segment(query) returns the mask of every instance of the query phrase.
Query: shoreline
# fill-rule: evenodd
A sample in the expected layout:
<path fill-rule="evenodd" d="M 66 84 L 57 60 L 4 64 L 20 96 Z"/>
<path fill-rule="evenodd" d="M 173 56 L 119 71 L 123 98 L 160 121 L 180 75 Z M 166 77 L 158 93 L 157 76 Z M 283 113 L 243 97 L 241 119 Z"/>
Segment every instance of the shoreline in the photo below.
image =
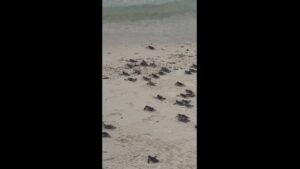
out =
<path fill-rule="evenodd" d="M 135 21 L 125 20 L 119 22 L 103 23 L 103 49 L 110 48 L 110 46 L 115 47 L 121 47 L 126 45 L 136 47 L 144 47 L 144 45 L 148 45 L 151 43 L 156 43 L 161 46 L 166 45 L 172 47 L 179 43 L 183 43 L 188 42 L 196 44 L 197 40 L 197 36 L 196 32 L 197 30 L 197 26 L 196 22 L 197 18 L 195 14 L 188 14 L 186 15 L 176 15 L 168 17 L 164 17 L 157 19 L 148 19 Z"/>

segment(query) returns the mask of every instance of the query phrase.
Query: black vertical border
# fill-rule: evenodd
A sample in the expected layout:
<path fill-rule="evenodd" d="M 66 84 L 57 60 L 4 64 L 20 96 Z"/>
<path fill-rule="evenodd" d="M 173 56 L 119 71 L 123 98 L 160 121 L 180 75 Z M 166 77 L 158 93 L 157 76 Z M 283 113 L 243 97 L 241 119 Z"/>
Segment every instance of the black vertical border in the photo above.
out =
<path fill-rule="evenodd" d="M 205 85 L 206 81 L 205 74 L 206 76 L 206 48 L 207 50 L 206 38 L 207 34 L 205 34 L 205 26 L 202 25 L 206 23 L 205 20 L 206 8 L 205 1 L 203 0 L 198 0 L 197 3 L 197 64 L 198 68 L 197 75 L 197 168 L 203 168 L 207 166 L 205 166 L 206 156 L 206 103 L 206 98 L 207 86 Z"/>
<path fill-rule="evenodd" d="M 96 119 L 97 129 L 97 133 L 94 133 L 97 135 L 96 152 L 96 167 L 97 169 L 101 169 L 102 167 L 102 124 L 101 126 L 102 118 L 102 0 L 98 0 L 97 2 L 96 0 L 96 9 L 97 7 L 96 14 L 96 25 L 97 23 L 96 30 L 97 44 L 98 48 L 97 53 L 96 51 L 98 57 L 97 64 L 98 65 L 97 70 L 97 76 L 98 74 L 97 81 L 97 87 L 98 85 L 97 92 L 97 98 L 98 108 L 96 114 L 98 118 Z"/>

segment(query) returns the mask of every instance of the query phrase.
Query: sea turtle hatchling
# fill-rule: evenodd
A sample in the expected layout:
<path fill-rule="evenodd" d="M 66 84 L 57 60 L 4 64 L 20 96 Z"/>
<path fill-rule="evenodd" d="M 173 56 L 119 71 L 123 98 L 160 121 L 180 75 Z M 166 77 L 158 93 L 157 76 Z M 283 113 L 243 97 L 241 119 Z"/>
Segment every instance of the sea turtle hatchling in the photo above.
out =
<path fill-rule="evenodd" d="M 190 121 L 188 116 L 181 114 L 179 114 L 176 116 L 179 121 L 186 123 Z"/>

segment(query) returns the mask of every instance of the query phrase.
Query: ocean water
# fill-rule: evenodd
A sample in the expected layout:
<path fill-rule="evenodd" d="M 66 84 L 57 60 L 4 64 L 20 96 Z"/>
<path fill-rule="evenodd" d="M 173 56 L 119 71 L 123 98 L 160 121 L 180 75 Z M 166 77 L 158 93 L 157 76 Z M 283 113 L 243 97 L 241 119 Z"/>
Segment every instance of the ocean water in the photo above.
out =
<path fill-rule="evenodd" d="M 196 12 L 196 6 L 197 0 L 103 0 L 103 21 L 117 21 L 130 20 L 135 21 L 133 20 L 154 19 L 164 17 L 169 17 L 174 15 L 178 15 L 186 13 L 195 14 Z"/>
<path fill-rule="evenodd" d="M 121 44 L 152 42 L 180 42 L 185 41 L 196 42 L 197 4 L 197 0 L 103 0 L 103 14 L 102 12 L 103 20 L 103 42 L 116 45 Z"/>
<path fill-rule="evenodd" d="M 143 5 L 147 4 L 158 5 L 166 3 L 178 1 L 179 0 L 103 0 L 103 6 L 104 8 L 108 7 L 125 6 L 132 6 Z"/>

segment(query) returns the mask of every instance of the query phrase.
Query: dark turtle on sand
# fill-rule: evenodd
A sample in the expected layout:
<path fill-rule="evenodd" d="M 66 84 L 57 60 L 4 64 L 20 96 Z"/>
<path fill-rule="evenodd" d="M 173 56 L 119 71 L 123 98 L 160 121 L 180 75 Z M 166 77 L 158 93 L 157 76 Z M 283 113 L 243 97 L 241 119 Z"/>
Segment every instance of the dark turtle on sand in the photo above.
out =
<path fill-rule="evenodd" d="M 101 79 L 109 79 L 109 77 L 104 77 Z"/>
<path fill-rule="evenodd" d="M 162 67 L 160 71 L 167 72 L 165 73 L 170 73 L 171 71 L 166 67 Z"/>
<path fill-rule="evenodd" d="M 184 106 L 186 104 L 182 101 L 175 100 L 177 101 L 174 103 L 174 104 L 182 106 Z"/>
<path fill-rule="evenodd" d="M 152 50 L 156 49 L 152 46 L 150 45 L 145 48 L 147 48 L 151 50 Z"/>
<path fill-rule="evenodd" d="M 177 81 L 175 84 L 175 85 L 179 87 L 183 87 L 185 85 L 182 83 Z"/>
<path fill-rule="evenodd" d="M 179 93 L 181 94 L 177 96 L 180 96 L 184 98 L 187 98 L 188 97 L 187 94 Z"/>
<path fill-rule="evenodd" d="M 130 76 L 129 73 L 126 72 L 124 71 L 119 75 Z"/>
<path fill-rule="evenodd" d="M 139 64 L 142 66 L 148 66 L 148 64 L 145 60 L 141 60 L 143 61 Z"/>
<path fill-rule="evenodd" d="M 149 66 L 154 68 L 158 66 L 154 63 L 150 63 Z"/>
<path fill-rule="evenodd" d="M 129 62 L 135 63 L 139 61 L 133 59 L 129 59 Z"/>
<path fill-rule="evenodd" d="M 197 69 L 197 65 L 196 64 L 192 64 L 191 68 L 193 68 Z"/>
<path fill-rule="evenodd" d="M 187 94 L 193 94 L 195 93 L 191 90 L 187 89 L 185 90 Z"/>
<path fill-rule="evenodd" d="M 151 78 L 150 78 L 143 76 L 143 79 L 146 81 L 151 81 Z"/>
<path fill-rule="evenodd" d="M 182 99 L 182 102 L 185 104 L 189 104 L 191 101 L 192 100 L 188 100 Z"/>
<path fill-rule="evenodd" d="M 128 79 L 124 79 L 126 80 L 134 82 L 138 79 L 137 78 L 133 78 L 129 77 Z"/>
<path fill-rule="evenodd" d="M 194 106 L 189 103 L 185 103 L 185 106 L 188 108 L 190 108 Z"/>
<path fill-rule="evenodd" d="M 159 161 L 157 158 L 157 156 L 153 156 L 153 157 L 149 155 L 148 157 L 148 161 L 146 162 L 151 163 L 149 162 L 154 163 L 158 163 Z"/>
<path fill-rule="evenodd" d="M 189 74 L 188 75 L 192 74 L 191 71 L 185 71 L 185 74 Z"/>
<path fill-rule="evenodd" d="M 162 101 L 166 99 L 167 98 L 165 98 L 162 96 L 161 95 L 157 95 L 156 98 Z"/>
<path fill-rule="evenodd" d="M 195 94 L 191 93 L 193 94 L 185 94 L 189 97 L 195 97 Z"/>
<path fill-rule="evenodd" d="M 197 128 L 197 125 L 195 125 L 195 128 Z"/>
<path fill-rule="evenodd" d="M 111 137 L 109 133 L 105 132 L 102 132 L 102 137 Z"/>
<path fill-rule="evenodd" d="M 157 76 L 159 75 L 152 73 L 154 74 L 151 74 L 152 77 L 156 79 L 161 77 Z"/>
<path fill-rule="evenodd" d="M 134 74 L 139 74 L 137 75 L 141 74 L 141 71 L 139 70 L 135 70 L 137 69 L 133 70 L 134 72 Z"/>
<path fill-rule="evenodd" d="M 159 71 L 158 74 L 160 75 L 164 75 L 166 74 L 162 71 Z"/>
<path fill-rule="evenodd" d="M 180 101 L 176 100 L 177 101 L 173 104 L 175 105 L 186 106 L 184 107 L 190 108 L 194 106 L 189 103 L 192 101 L 188 100 L 184 100 L 184 99 Z"/>
<path fill-rule="evenodd" d="M 190 68 L 189 71 L 193 73 L 197 73 L 197 70 Z"/>
<path fill-rule="evenodd" d="M 152 107 L 146 105 L 144 108 L 144 111 L 151 111 L 151 112 L 156 110 Z"/>
<path fill-rule="evenodd" d="M 186 92 L 188 94 L 185 94 L 189 97 L 194 97 L 195 95 L 193 91 L 187 89 Z"/>
<path fill-rule="evenodd" d="M 185 107 L 186 106 L 188 108 L 190 108 L 194 106 L 190 104 L 191 102 L 191 100 L 187 100 L 183 99 L 181 101 Z"/>
<path fill-rule="evenodd" d="M 131 69 L 132 68 L 136 65 L 126 64 L 127 67 Z"/>
<path fill-rule="evenodd" d="M 150 80 L 147 84 L 148 85 L 152 86 L 156 86 L 156 83 L 155 83 Z"/>
<path fill-rule="evenodd" d="M 105 129 L 109 129 L 114 130 L 116 127 L 112 125 L 108 124 L 105 124 L 103 121 L 103 126 Z"/>
<path fill-rule="evenodd" d="M 190 121 L 188 116 L 181 114 L 179 114 L 176 116 L 178 120 L 185 123 Z"/>

